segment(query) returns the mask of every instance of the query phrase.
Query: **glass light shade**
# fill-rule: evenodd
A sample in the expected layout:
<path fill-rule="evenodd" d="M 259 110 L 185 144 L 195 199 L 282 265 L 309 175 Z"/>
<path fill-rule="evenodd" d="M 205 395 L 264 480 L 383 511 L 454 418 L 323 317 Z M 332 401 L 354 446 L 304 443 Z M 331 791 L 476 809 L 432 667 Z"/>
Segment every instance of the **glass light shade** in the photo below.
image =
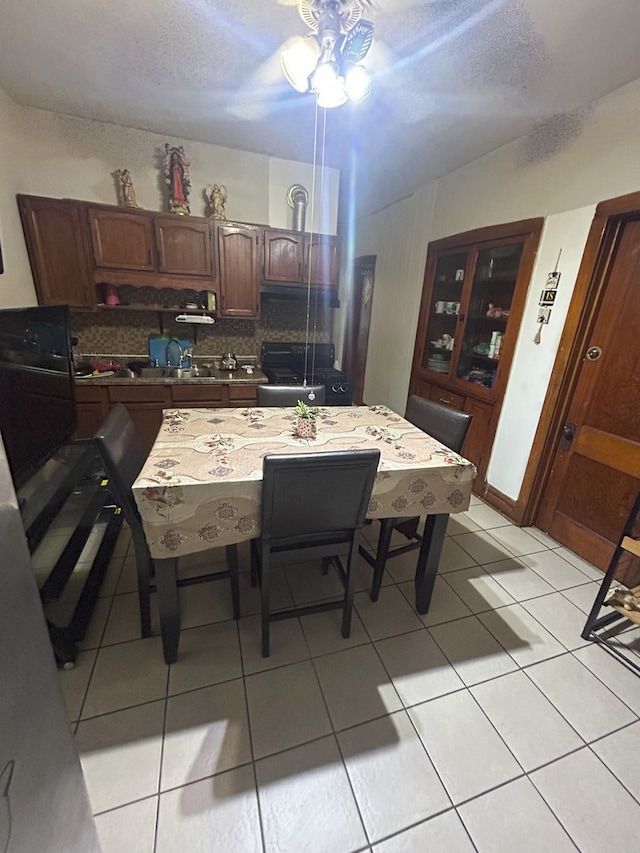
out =
<path fill-rule="evenodd" d="M 309 88 L 309 76 L 314 72 L 320 56 L 320 46 L 315 36 L 295 37 L 281 53 L 281 65 L 288 82 L 299 92 L 307 92 Z"/>
<path fill-rule="evenodd" d="M 344 86 L 347 97 L 351 100 L 358 103 L 364 100 L 370 94 L 371 88 L 370 78 L 368 73 L 364 66 L 347 63 L 344 80 Z"/>
<path fill-rule="evenodd" d="M 325 108 L 332 108 L 340 106 L 347 102 L 348 98 L 344 88 L 344 81 L 339 77 L 333 84 L 324 87 L 318 94 L 318 106 Z"/>

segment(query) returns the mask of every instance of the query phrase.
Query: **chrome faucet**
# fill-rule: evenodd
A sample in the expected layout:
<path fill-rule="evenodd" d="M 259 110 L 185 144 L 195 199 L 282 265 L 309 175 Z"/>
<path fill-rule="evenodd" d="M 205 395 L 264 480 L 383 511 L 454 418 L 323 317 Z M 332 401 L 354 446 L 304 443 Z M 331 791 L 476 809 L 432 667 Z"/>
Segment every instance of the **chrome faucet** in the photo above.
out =
<path fill-rule="evenodd" d="M 185 356 L 183 348 L 179 340 L 173 337 L 167 344 L 166 349 L 166 354 L 167 366 L 170 367 L 172 366 L 171 350 L 172 344 L 178 347 L 178 359 L 176 367 L 182 367 Z"/>

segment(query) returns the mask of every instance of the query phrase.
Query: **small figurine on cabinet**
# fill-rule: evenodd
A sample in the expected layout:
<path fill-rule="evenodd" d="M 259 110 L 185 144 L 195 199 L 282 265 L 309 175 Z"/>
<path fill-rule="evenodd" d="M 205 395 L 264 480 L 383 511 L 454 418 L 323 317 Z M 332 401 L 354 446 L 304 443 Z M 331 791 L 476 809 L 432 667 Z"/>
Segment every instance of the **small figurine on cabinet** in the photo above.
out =
<path fill-rule="evenodd" d="M 205 192 L 205 196 L 207 200 L 209 209 L 208 217 L 213 219 L 220 220 L 226 220 L 225 205 L 227 198 L 227 188 L 223 185 L 213 184 L 215 185 L 207 185 Z"/>
<path fill-rule="evenodd" d="M 138 208 L 140 207 L 137 202 L 129 169 L 118 169 L 115 173 L 119 183 L 120 205 L 125 207 Z"/>
<path fill-rule="evenodd" d="M 191 186 L 189 172 L 189 167 L 183 147 L 171 147 L 166 142 L 163 163 L 165 182 L 169 189 L 169 212 L 186 215 L 190 213 L 189 200 L 189 194 Z"/>

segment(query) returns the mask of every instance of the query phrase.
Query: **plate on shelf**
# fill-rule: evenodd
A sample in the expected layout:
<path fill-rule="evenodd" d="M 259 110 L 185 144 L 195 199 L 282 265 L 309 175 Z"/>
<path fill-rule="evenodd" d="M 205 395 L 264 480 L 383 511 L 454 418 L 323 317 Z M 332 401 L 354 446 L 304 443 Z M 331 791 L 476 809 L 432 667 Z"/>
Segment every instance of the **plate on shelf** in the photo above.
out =
<path fill-rule="evenodd" d="M 86 373 L 75 373 L 75 379 L 98 378 L 105 377 L 114 375 L 115 371 L 113 370 L 109 370 L 107 371 L 96 372 Z"/>

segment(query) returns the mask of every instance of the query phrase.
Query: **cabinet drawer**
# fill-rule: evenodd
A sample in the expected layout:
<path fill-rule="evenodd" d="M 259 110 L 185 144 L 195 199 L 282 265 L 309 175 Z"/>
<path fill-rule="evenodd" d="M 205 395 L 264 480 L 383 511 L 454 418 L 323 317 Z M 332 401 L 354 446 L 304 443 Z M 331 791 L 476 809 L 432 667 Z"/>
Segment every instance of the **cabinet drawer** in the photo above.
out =
<path fill-rule="evenodd" d="M 464 410 L 465 396 L 437 387 L 439 386 L 432 386 L 429 395 L 429 399 L 435 402 L 460 410 Z"/>
<path fill-rule="evenodd" d="M 107 388 L 94 385 L 80 385 L 76 383 L 75 388 L 75 396 L 77 404 L 103 402 L 106 404 L 107 400 Z"/>
<path fill-rule="evenodd" d="M 231 406 L 243 403 L 244 402 L 255 403 L 257 400 L 257 385 L 229 385 L 229 401 Z"/>
<path fill-rule="evenodd" d="M 173 385 L 171 388 L 171 394 L 173 402 L 183 404 L 188 403 L 192 403 L 196 405 L 203 403 L 209 404 L 214 403 L 222 404 L 224 400 L 224 386 L 211 384 L 207 385 Z"/>
<path fill-rule="evenodd" d="M 138 404 L 155 403 L 170 405 L 171 399 L 169 387 L 160 385 L 113 385 L 109 387 L 109 396 L 110 402 L 134 403 Z"/>

